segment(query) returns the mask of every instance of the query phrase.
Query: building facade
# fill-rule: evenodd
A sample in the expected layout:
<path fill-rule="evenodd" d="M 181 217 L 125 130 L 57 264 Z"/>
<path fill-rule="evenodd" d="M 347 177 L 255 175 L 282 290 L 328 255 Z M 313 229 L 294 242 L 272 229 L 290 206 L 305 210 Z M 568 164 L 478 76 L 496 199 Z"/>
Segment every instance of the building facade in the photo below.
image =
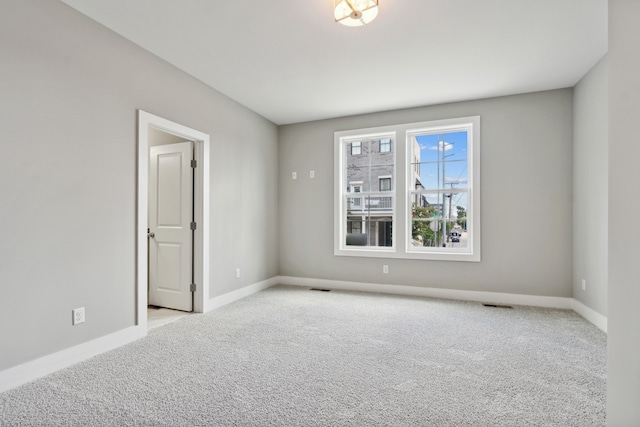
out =
<path fill-rule="evenodd" d="M 347 205 L 347 245 L 360 246 L 392 246 L 395 187 L 395 141 L 389 137 L 365 139 L 344 145 L 346 163 Z"/>

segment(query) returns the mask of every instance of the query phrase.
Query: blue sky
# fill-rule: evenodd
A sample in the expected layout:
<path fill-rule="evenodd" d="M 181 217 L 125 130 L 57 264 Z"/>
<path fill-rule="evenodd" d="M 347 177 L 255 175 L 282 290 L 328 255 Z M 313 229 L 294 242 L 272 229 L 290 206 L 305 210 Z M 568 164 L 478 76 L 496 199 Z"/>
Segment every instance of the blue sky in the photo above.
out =
<path fill-rule="evenodd" d="M 416 139 L 420 147 L 420 179 L 426 190 L 449 189 L 453 188 L 452 216 L 455 216 L 455 206 L 459 205 L 466 208 L 467 202 L 466 193 L 461 192 L 456 193 L 455 189 L 467 187 L 468 178 L 467 157 L 467 131 L 419 135 Z M 436 204 L 442 203 L 442 196 L 438 198 L 436 194 L 426 195 L 429 203 Z"/>

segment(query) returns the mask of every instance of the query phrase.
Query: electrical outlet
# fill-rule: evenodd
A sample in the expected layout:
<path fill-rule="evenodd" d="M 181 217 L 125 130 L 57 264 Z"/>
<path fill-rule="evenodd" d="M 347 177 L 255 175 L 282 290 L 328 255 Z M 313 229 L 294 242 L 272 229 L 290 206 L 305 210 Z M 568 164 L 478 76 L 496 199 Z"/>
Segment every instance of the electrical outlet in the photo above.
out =
<path fill-rule="evenodd" d="M 85 322 L 85 309 L 86 308 L 82 307 L 81 308 L 73 309 L 72 312 L 72 325 L 76 325 Z"/>
<path fill-rule="evenodd" d="M 583 278 L 581 282 L 582 288 L 583 289 L 581 290 L 586 291 L 586 280 L 584 279 Z"/>
<path fill-rule="evenodd" d="M 388 274 L 389 272 L 389 266 L 387 265 L 383 265 L 383 274 Z"/>
<path fill-rule="evenodd" d="M 309 175 L 310 178 L 313 179 L 315 178 L 315 172 L 314 170 L 310 170 Z"/>
<path fill-rule="evenodd" d="M 297 172 L 292 172 L 292 179 L 295 180 L 297 179 Z"/>
<path fill-rule="evenodd" d="M 235 272 L 235 276 L 238 280 L 240 277 L 240 268 L 236 268 Z"/>

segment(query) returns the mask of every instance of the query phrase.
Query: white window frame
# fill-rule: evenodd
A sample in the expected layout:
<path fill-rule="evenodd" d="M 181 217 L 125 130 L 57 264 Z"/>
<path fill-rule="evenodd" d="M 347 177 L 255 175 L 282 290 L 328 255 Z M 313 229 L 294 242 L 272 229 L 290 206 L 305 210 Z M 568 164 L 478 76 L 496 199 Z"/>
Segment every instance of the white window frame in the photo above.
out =
<path fill-rule="evenodd" d="M 343 176 L 344 168 L 344 163 L 347 159 L 342 157 L 343 145 L 350 144 L 355 141 L 360 141 L 368 139 L 391 138 L 397 146 L 398 141 L 392 127 L 367 128 L 364 132 L 360 130 L 334 132 L 334 159 L 335 163 L 334 174 L 334 251 L 335 255 L 386 257 L 393 256 L 398 245 L 394 237 L 392 241 L 392 246 L 346 246 L 346 218 L 341 214 L 346 211 L 345 206 L 345 194 L 352 194 L 344 191 L 345 183 L 350 185 L 357 181 L 346 182 Z M 392 179 L 392 190 L 383 192 L 392 197 L 392 229 L 397 231 L 397 214 L 396 210 L 401 204 L 397 202 L 399 196 L 394 187 Z M 399 158 L 396 152 L 391 151 L 394 158 L 394 168 L 393 175 L 398 177 L 397 163 Z M 359 193 L 365 197 L 372 191 Z"/>
<path fill-rule="evenodd" d="M 432 121 L 412 124 L 406 132 L 406 159 L 407 171 L 406 175 L 405 202 L 407 209 L 404 232 L 407 237 L 405 249 L 407 258 L 413 258 L 454 261 L 474 261 L 478 263 L 481 259 L 480 252 L 481 248 L 480 241 L 480 116 Z M 428 133 L 441 132 L 455 132 L 458 131 L 466 131 L 468 140 L 467 152 L 468 181 L 466 186 L 468 199 L 467 208 L 467 229 L 468 243 L 465 248 L 451 247 L 412 247 L 410 238 L 411 230 L 411 206 L 413 201 L 412 192 L 413 181 L 410 166 L 412 161 L 411 154 L 411 148 L 414 136 Z"/>
<path fill-rule="evenodd" d="M 334 133 L 334 256 L 350 256 L 425 260 L 481 262 L 480 164 L 480 115 L 450 119 L 429 121 L 391 126 L 340 131 Z M 467 248 L 416 248 L 411 246 L 411 206 L 412 176 L 410 172 L 412 135 L 428 131 L 457 129 L 468 128 L 468 193 L 467 216 L 468 243 Z M 341 147 L 345 142 L 369 137 L 384 138 L 384 134 L 389 134 L 395 142 L 395 167 L 392 179 L 393 207 L 393 247 L 348 247 L 344 241 L 346 222 L 342 214 L 345 193 L 343 177 L 343 161 Z"/>

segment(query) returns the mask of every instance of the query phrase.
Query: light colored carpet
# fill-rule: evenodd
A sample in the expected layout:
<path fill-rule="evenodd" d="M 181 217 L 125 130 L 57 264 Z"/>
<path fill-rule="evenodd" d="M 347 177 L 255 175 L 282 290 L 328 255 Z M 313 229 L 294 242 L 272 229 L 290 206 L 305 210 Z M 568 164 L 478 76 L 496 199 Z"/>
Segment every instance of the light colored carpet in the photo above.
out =
<path fill-rule="evenodd" d="M 304 288 L 276 286 L 204 315 L 192 315 L 151 331 L 148 337 L 0 395 L 0 426 L 54 425 L 59 426 L 268 426 L 601 426 L 605 424 L 606 335 L 571 311 L 522 307 L 512 309 L 488 308 L 478 303 L 335 291 L 322 293 Z"/>

